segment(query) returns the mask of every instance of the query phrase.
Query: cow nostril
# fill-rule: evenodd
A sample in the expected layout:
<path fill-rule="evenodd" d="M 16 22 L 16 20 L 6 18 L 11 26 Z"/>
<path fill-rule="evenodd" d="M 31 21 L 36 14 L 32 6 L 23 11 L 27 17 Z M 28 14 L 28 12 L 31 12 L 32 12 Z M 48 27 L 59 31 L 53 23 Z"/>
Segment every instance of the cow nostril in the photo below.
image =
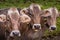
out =
<path fill-rule="evenodd" d="M 51 30 L 55 30 L 57 28 L 55 27 L 51 27 Z"/>
<path fill-rule="evenodd" d="M 35 28 L 37 27 L 35 26 L 34 26 Z"/>
<path fill-rule="evenodd" d="M 14 37 L 15 36 L 18 36 L 19 34 L 19 32 L 13 32 Z"/>
<path fill-rule="evenodd" d="M 37 29 L 39 29 L 41 27 L 38 25 L 33 26 Z"/>

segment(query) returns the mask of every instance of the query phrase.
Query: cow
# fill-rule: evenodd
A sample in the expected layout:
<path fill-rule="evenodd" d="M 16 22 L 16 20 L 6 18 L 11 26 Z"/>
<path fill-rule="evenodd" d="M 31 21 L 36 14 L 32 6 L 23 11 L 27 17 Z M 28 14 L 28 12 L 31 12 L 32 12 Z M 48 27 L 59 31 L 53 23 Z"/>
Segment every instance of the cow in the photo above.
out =
<path fill-rule="evenodd" d="M 17 36 L 20 37 L 21 35 L 20 29 L 22 28 L 20 27 L 20 23 L 28 23 L 30 20 L 29 16 L 26 15 L 24 14 L 21 14 L 19 13 L 21 11 L 16 8 L 8 8 L 8 9 L 0 10 L 0 15 L 2 16 L 0 17 L 1 20 L 0 20 L 1 24 L 4 24 L 2 26 L 0 25 L 1 27 L 4 27 L 2 28 L 4 32 L 4 34 L 7 39 L 7 40 L 9 39 L 9 37 L 14 37 Z M 5 28 L 3 29 L 3 28 Z M 4 11 L 5 10 L 5 11 Z M 2 14 L 3 14 L 3 15 Z M 5 29 L 5 30 L 4 30 Z"/>
<path fill-rule="evenodd" d="M 36 4 L 31 4 L 30 6 L 21 10 L 20 13 L 23 13 L 27 15 L 31 18 L 31 22 L 27 25 L 29 26 L 25 28 L 27 29 L 23 35 L 23 36 L 22 40 L 40 40 L 41 36 L 42 36 L 41 25 L 41 12 L 42 14 L 40 5 Z"/>
<path fill-rule="evenodd" d="M 50 32 L 51 31 L 56 30 L 56 19 L 58 16 L 58 11 L 56 7 L 50 7 L 52 8 L 44 9 L 44 13 L 42 15 L 43 18 L 46 18 L 46 22 L 45 25 L 46 23 L 49 27 Z"/>

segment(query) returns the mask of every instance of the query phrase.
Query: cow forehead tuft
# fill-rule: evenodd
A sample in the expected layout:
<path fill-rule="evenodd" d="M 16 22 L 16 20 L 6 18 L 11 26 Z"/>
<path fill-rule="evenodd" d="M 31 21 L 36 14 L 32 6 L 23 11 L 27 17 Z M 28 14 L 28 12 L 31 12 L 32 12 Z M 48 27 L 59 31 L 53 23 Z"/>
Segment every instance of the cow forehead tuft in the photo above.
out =
<path fill-rule="evenodd" d="M 14 10 L 14 8 L 10 8 L 8 11 L 8 15 L 17 14 L 19 15 L 19 13 L 16 7 Z"/>
<path fill-rule="evenodd" d="M 30 8 L 32 11 L 34 6 L 39 8 L 39 10 L 41 10 L 41 6 L 37 4 L 32 4 L 31 3 Z"/>
<path fill-rule="evenodd" d="M 14 11 L 18 9 L 14 7 L 13 7 L 9 9 L 12 10 Z"/>

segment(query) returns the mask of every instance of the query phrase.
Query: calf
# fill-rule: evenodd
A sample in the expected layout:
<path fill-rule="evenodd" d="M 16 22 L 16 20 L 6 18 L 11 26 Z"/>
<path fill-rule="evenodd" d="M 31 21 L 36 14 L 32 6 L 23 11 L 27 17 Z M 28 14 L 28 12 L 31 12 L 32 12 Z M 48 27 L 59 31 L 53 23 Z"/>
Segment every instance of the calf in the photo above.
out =
<path fill-rule="evenodd" d="M 48 18 L 46 20 L 47 22 L 46 23 L 50 26 L 49 29 L 51 30 L 55 30 L 56 28 L 56 19 L 58 15 L 58 11 L 56 7 L 50 7 L 52 8 L 45 9 L 43 14 L 42 17 Z"/>
<path fill-rule="evenodd" d="M 28 23 L 30 20 L 29 16 L 28 16 L 24 14 L 20 14 L 20 9 L 18 8 L 8 8 L 6 9 L 1 9 L 0 12 L 0 16 L 1 14 L 0 19 L 0 24 L 1 22 L 0 26 L 2 29 L 4 33 L 4 35 L 3 33 L 4 37 L 7 37 L 5 38 L 9 37 L 13 37 L 17 36 L 20 37 L 21 35 L 20 31 L 21 27 L 20 28 L 20 23 Z M 28 20 L 29 20 L 29 21 L 28 22 Z M 4 38 L 4 40 L 5 40 L 5 39 Z"/>
<path fill-rule="evenodd" d="M 25 28 L 28 29 L 24 32 L 22 33 L 24 33 L 23 36 L 22 40 L 40 40 L 40 39 L 42 35 L 42 31 L 40 30 L 41 28 L 41 15 L 42 11 L 41 13 L 41 7 L 37 4 L 32 4 L 27 8 L 25 8 L 20 11 L 20 13 L 22 13 L 26 14 L 31 18 L 31 22 L 29 23 L 28 27 Z"/>

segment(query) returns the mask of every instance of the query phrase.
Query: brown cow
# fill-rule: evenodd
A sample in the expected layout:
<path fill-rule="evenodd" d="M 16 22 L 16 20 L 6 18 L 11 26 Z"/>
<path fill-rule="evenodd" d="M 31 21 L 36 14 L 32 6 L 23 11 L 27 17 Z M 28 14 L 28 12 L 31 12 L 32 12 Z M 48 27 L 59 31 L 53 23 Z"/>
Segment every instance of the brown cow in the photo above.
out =
<path fill-rule="evenodd" d="M 40 30 L 41 28 L 41 9 L 39 5 L 37 4 L 32 4 L 27 8 L 25 8 L 20 11 L 22 13 L 26 14 L 31 18 L 31 22 L 29 23 L 28 27 L 25 28 L 28 29 L 24 32 L 26 33 L 22 32 L 24 33 L 23 36 L 22 40 L 40 40 L 40 39 L 42 35 L 42 31 Z M 41 32 L 41 33 L 40 34 L 40 32 Z"/>
<path fill-rule="evenodd" d="M 58 15 L 58 11 L 56 7 L 50 7 L 52 8 L 45 9 L 43 15 L 42 13 L 42 17 L 48 18 L 46 20 L 48 21 L 46 22 L 49 26 L 50 31 L 51 30 L 55 30 L 56 28 L 56 19 Z"/>
<path fill-rule="evenodd" d="M 0 10 L 0 16 L 1 14 L 0 19 L 0 23 L 1 21 L 0 27 L 2 27 L 3 32 L 4 30 L 4 35 L 7 37 L 11 36 L 9 37 L 19 36 L 17 37 L 21 36 L 20 29 L 21 29 L 20 24 L 21 23 L 27 23 L 32 19 L 28 18 L 30 17 L 24 14 L 21 14 L 19 13 L 20 9 L 14 8 L 6 8 L 8 9 Z M 4 25 L 1 25 L 2 24 Z"/>

